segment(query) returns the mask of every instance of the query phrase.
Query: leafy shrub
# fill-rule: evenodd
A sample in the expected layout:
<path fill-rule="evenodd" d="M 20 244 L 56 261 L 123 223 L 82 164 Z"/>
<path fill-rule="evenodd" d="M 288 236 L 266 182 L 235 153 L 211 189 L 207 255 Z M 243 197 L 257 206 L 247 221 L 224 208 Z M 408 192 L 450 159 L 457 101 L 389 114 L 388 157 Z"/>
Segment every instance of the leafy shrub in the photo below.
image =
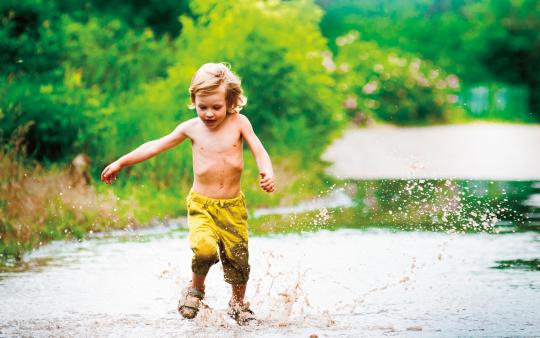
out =
<path fill-rule="evenodd" d="M 59 14 L 54 5 L 48 1 L 38 0 L 3 0 L 0 4 L 0 73 L 11 77 L 29 74 L 35 76 L 56 70 L 60 63 L 60 58 L 63 46 L 63 38 L 58 20 Z"/>
<path fill-rule="evenodd" d="M 88 88 L 96 86 L 108 96 L 113 96 L 124 91 L 135 89 L 141 84 L 166 75 L 166 69 L 172 62 L 172 51 L 166 38 L 156 39 L 151 30 L 134 31 L 126 24 L 118 19 L 108 20 L 104 18 L 91 18 L 84 22 L 75 21 L 65 16 L 62 21 L 65 36 L 66 52 L 66 59 L 63 64 L 64 68 L 79 76 L 79 81 L 82 86 Z"/>
<path fill-rule="evenodd" d="M 31 81 L 26 78 L 10 82 L 4 79 L 0 79 L 0 95 L 3 99 L 0 108 L 3 113 L 4 117 L 0 119 L 0 130 L 8 137 L 14 132 L 17 127 L 31 123 L 31 127 L 25 135 L 25 142 L 28 150 L 28 154 L 39 160 L 63 160 L 65 156 L 74 152 L 73 148 L 78 136 L 78 132 L 84 117 L 77 111 L 81 108 L 75 101 L 70 101 L 70 97 L 61 83 L 42 83 Z"/>
<path fill-rule="evenodd" d="M 352 116 L 360 114 L 375 117 L 401 125 L 423 123 L 444 122 L 457 115 L 462 115 L 462 109 L 456 105 L 459 82 L 456 76 L 447 74 L 427 61 L 379 48 L 376 43 L 357 40 L 359 34 L 353 31 L 339 40 L 340 47 L 336 61 L 336 70 L 338 81 L 348 97 L 345 104 Z"/>

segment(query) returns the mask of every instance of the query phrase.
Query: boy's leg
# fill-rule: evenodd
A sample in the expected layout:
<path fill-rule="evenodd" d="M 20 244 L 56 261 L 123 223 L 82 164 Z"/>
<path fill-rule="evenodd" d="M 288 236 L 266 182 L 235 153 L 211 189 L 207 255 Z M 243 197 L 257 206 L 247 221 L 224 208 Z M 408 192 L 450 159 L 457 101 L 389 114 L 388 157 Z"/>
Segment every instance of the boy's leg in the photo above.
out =
<path fill-rule="evenodd" d="M 192 284 L 191 286 L 202 292 L 206 291 L 205 290 L 205 286 L 204 283 L 206 276 L 204 275 L 199 275 L 195 273 L 192 273 Z"/>
<path fill-rule="evenodd" d="M 241 203 L 224 208 L 220 221 L 223 225 L 220 229 L 219 234 L 220 239 L 219 248 L 220 257 L 223 266 L 225 281 L 231 285 L 232 289 L 232 296 L 231 303 L 238 304 L 243 304 L 247 282 L 249 278 L 250 268 L 249 264 L 247 210 L 246 211 L 245 200 L 242 200 Z"/>
<path fill-rule="evenodd" d="M 234 285 L 235 284 L 231 285 L 232 289 L 232 296 L 231 303 L 234 304 L 243 304 L 247 284 L 238 284 Z"/>
<path fill-rule="evenodd" d="M 188 238 L 191 250 L 193 251 L 192 262 L 192 267 L 193 277 L 192 282 L 194 287 L 200 291 L 204 291 L 204 279 L 211 266 L 219 261 L 218 254 L 218 245 L 219 239 L 215 229 L 214 221 L 206 207 L 188 200 L 188 221 L 189 233 Z"/>
<path fill-rule="evenodd" d="M 193 272 L 192 275 L 191 287 L 192 287 L 198 290 L 203 293 L 205 292 L 205 286 L 204 282 L 205 282 L 206 275 L 199 275 Z M 200 299 L 196 297 L 189 295 L 188 294 L 188 299 L 192 302 L 198 304 L 200 304 Z"/>
<path fill-rule="evenodd" d="M 218 245 L 212 233 L 203 226 L 200 226 L 195 229 L 190 229 L 189 242 L 193 252 L 192 263 L 192 278 L 190 287 L 199 291 L 199 295 L 187 289 L 181 299 L 179 306 L 179 310 L 183 317 L 193 319 L 197 314 L 200 303 L 205 291 L 205 279 L 210 267 L 218 261 L 217 251 Z"/>
<path fill-rule="evenodd" d="M 220 245 L 220 256 L 222 263 L 224 273 L 225 281 L 231 285 L 232 293 L 231 303 L 239 304 L 243 304 L 248 278 L 249 278 L 250 268 L 248 261 L 248 254 L 247 243 L 240 242 L 233 246 L 233 248 L 227 248 L 223 245 Z"/>
<path fill-rule="evenodd" d="M 205 286 L 204 282 L 207 274 L 211 266 L 219 261 L 218 254 L 218 238 L 214 228 L 214 221 L 204 206 L 198 203 L 194 203 L 189 196 L 187 202 L 188 212 L 188 221 L 189 233 L 188 238 L 190 246 L 193 252 L 192 261 L 192 278 L 190 286 L 197 290 L 204 296 Z M 183 297 L 183 302 L 187 301 L 189 304 L 193 304 L 191 309 L 179 308 L 183 316 L 187 318 L 192 318 L 196 315 L 199 303 L 202 297 L 198 298 L 192 293 L 188 292 Z"/>

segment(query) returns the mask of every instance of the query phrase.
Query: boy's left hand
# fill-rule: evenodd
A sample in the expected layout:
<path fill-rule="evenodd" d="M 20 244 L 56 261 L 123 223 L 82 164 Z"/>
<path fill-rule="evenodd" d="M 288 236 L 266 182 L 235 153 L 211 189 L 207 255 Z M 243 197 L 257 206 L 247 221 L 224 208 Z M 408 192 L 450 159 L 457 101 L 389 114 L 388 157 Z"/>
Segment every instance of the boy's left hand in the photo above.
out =
<path fill-rule="evenodd" d="M 260 175 L 260 185 L 263 190 L 267 192 L 273 192 L 274 190 L 274 178 L 272 174 L 264 173 L 266 172 L 261 172 Z"/>

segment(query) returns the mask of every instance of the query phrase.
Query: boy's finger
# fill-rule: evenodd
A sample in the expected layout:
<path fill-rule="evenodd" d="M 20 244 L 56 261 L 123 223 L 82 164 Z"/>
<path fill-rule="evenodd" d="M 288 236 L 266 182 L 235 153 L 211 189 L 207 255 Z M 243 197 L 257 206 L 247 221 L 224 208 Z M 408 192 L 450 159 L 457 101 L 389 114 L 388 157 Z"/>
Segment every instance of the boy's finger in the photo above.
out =
<path fill-rule="evenodd" d="M 266 184 L 263 186 L 269 187 L 273 186 L 273 183 L 270 182 Z"/>

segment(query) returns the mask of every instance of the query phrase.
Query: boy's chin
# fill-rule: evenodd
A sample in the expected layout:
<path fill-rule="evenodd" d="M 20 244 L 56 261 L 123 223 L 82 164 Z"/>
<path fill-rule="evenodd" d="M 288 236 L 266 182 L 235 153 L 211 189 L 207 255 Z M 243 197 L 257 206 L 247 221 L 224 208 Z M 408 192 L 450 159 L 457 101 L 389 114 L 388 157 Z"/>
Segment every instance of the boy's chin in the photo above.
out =
<path fill-rule="evenodd" d="M 212 129 L 216 128 L 220 125 L 222 121 L 214 120 L 215 121 L 210 121 L 202 120 L 203 123 L 207 128 Z"/>

